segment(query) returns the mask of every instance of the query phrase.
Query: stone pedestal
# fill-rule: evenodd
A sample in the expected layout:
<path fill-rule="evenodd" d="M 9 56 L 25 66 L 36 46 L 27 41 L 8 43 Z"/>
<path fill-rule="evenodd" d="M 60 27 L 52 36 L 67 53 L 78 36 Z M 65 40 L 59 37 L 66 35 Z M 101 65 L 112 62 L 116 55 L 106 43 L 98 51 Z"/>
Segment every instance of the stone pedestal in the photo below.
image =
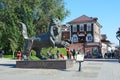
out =
<path fill-rule="evenodd" d="M 37 68 L 50 69 L 67 69 L 73 66 L 73 60 L 39 60 L 37 61 L 16 61 L 16 67 L 19 68 Z"/>

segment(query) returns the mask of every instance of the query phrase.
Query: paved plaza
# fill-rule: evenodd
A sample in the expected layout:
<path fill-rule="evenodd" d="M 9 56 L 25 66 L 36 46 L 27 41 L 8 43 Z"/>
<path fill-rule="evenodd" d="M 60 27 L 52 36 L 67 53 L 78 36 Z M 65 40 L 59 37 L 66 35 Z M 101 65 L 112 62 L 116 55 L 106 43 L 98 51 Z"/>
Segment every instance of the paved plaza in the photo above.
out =
<path fill-rule="evenodd" d="M 15 67 L 16 61 L 17 60 L 3 59 L 5 58 L 1 59 L 0 60 L 0 80 L 120 80 L 120 63 L 117 62 L 117 60 L 85 60 L 82 64 L 82 68 L 80 72 L 78 71 L 79 65 L 78 63 L 74 62 L 74 67 L 70 68 L 66 70 L 50 69 L 29 69 L 17 68 Z"/>

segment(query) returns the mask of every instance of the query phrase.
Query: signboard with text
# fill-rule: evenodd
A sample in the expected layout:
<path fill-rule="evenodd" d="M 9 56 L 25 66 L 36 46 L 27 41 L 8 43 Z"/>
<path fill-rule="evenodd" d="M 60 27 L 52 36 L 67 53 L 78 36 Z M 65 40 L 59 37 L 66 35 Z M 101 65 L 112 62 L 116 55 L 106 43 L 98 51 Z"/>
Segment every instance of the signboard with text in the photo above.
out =
<path fill-rule="evenodd" d="M 82 61 L 80 62 L 84 61 L 84 54 L 80 54 L 78 55 L 77 56 L 77 57 L 76 61 Z"/>

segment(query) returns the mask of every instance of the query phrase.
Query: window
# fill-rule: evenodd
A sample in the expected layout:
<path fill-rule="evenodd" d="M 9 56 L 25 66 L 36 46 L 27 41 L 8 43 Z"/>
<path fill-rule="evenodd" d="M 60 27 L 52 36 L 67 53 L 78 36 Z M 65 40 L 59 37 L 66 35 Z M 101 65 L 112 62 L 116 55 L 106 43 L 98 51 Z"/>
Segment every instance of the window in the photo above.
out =
<path fill-rule="evenodd" d="M 73 25 L 73 30 L 71 31 L 76 32 L 77 32 L 77 26 L 75 25 Z"/>
<path fill-rule="evenodd" d="M 87 31 L 92 31 L 91 27 L 91 23 L 88 23 L 87 26 Z"/>
<path fill-rule="evenodd" d="M 84 25 L 82 24 L 80 24 L 80 31 L 84 31 Z"/>
<path fill-rule="evenodd" d="M 78 36 L 77 35 L 73 35 L 72 40 L 72 42 L 78 42 Z"/>
<path fill-rule="evenodd" d="M 86 42 L 92 42 L 93 38 L 91 34 L 87 34 L 86 40 L 88 41 Z"/>

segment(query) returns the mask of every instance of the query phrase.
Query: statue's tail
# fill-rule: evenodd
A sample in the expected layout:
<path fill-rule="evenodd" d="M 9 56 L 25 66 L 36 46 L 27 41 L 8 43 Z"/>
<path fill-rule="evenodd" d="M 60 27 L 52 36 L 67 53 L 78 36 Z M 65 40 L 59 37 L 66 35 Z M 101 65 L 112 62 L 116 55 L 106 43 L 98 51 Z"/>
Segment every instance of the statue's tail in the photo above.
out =
<path fill-rule="evenodd" d="M 27 30 L 26 25 L 24 23 L 20 22 L 19 23 L 21 24 L 22 28 L 22 34 L 25 39 L 28 39 Z"/>

